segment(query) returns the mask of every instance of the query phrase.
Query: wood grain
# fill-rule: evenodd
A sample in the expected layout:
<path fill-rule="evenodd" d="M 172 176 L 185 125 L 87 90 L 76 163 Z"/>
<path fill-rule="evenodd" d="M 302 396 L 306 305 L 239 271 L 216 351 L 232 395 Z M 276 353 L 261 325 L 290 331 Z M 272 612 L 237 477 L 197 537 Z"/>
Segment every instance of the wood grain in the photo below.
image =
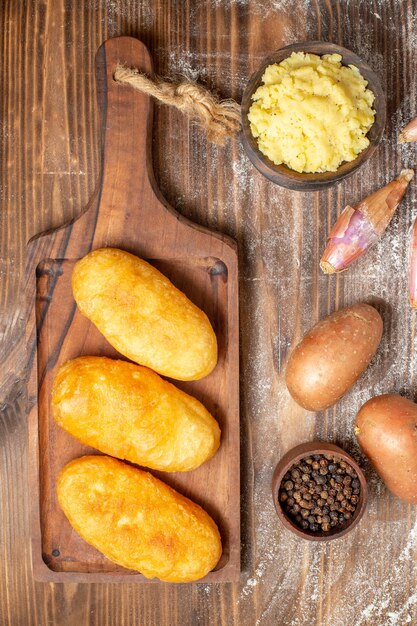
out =
<path fill-rule="evenodd" d="M 74 264 L 95 248 L 109 247 L 124 249 L 152 263 L 207 314 L 216 333 L 219 353 L 217 366 L 211 374 L 199 381 L 174 383 L 201 401 L 218 421 L 222 431 L 221 449 L 214 459 L 192 472 L 157 473 L 162 480 L 205 508 L 218 524 L 222 538 L 223 554 L 215 570 L 207 575 L 201 582 L 237 581 L 240 569 L 240 538 L 238 280 L 236 246 L 231 239 L 193 224 L 176 213 L 164 200 L 154 182 L 151 159 L 152 103 L 149 96 L 114 82 L 113 75 L 118 64 L 134 67 L 152 76 L 152 62 L 144 43 L 130 37 L 116 37 L 108 40 L 100 47 L 96 57 L 98 96 L 102 118 L 103 163 L 100 183 L 85 212 L 67 225 L 32 238 L 27 247 L 26 285 L 27 313 L 28 393 L 33 405 L 29 415 L 29 481 L 31 495 L 31 525 L 33 570 L 37 580 L 64 582 L 149 582 L 145 577 L 111 563 L 74 533 L 57 502 L 56 489 L 58 474 L 66 463 L 83 455 L 96 452 L 66 433 L 53 420 L 50 405 L 53 381 L 59 367 L 69 360 L 82 355 L 96 355 L 121 358 L 89 320 L 78 311 L 72 293 L 71 283 Z"/>
<path fill-rule="evenodd" d="M 352 427 L 355 411 L 374 393 L 401 391 L 413 398 L 416 392 L 415 320 L 408 307 L 405 294 L 406 233 L 415 214 L 415 182 L 409 190 L 383 240 L 349 272 L 335 278 L 321 276 L 318 263 L 330 226 L 346 203 L 354 203 L 416 161 L 415 146 L 397 148 L 396 137 L 401 125 L 417 114 L 416 0 L 195 0 L 26 0 L 1 2 L 0 199 L 0 281 L 1 299 L 0 338 L 0 456 L 1 528 L 0 623 L 14 625 L 180 626 L 227 625 L 287 626 L 387 626 L 417 623 L 416 510 L 391 497 L 366 465 L 370 494 L 368 511 L 352 535 L 327 547 L 308 545 L 290 536 L 275 519 L 269 485 L 276 462 L 291 445 L 317 437 L 334 441 L 359 458 Z M 171 76 L 185 72 L 224 95 L 240 98 L 250 74 L 278 47 L 302 40 L 324 39 L 347 47 L 364 59 L 380 77 L 388 100 L 386 137 L 368 163 L 350 179 L 324 193 L 292 193 L 271 185 L 250 166 L 237 139 L 223 148 L 208 146 L 206 137 L 178 112 L 157 105 L 153 128 L 153 156 L 156 179 L 166 200 L 185 217 L 238 239 L 240 261 L 242 568 L 240 583 L 211 585 L 55 584 L 35 583 L 31 572 L 28 509 L 32 497 L 27 484 L 27 432 L 23 374 L 25 366 L 23 277 L 25 243 L 32 235 L 76 217 L 94 194 L 100 171 L 99 117 L 94 80 L 94 53 L 106 38 L 123 34 L 140 38 L 149 47 L 157 74 Z M 316 416 L 303 413 L 287 399 L 280 376 L 289 349 L 312 323 L 338 307 L 362 300 L 375 301 L 384 318 L 385 334 L 374 365 L 337 407 Z"/>

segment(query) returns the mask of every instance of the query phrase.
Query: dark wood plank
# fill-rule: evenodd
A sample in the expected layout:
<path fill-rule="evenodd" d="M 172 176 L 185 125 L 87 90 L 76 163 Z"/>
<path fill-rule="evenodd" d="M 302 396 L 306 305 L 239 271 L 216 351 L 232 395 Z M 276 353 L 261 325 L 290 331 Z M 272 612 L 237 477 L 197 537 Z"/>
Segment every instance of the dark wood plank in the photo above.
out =
<path fill-rule="evenodd" d="M 373 393 L 401 390 L 413 396 L 416 382 L 415 321 L 405 300 L 406 233 L 415 213 L 415 182 L 411 187 L 385 237 L 355 268 L 341 277 L 322 277 L 317 264 L 330 226 L 346 202 L 354 202 L 416 160 L 415 146 L 396 147 L 396 134 L 401 124 L 416 115 L 416 0 L 224 0 L 82 0 L 77 3 L 66 0 L 5 0 L 1 5 L 1 84 L 0 281 L 2 312 L 0 324 L 1 444 L 0 448 L 2 529 L 1 533 L 0 622 L 7 624 L 93 624 L 99 626 L 248 625 L 395 626 L 417 622 L 416 511 L 389 496 L 368 467 L 371 492 L 368 511 L 354 535 L 328 546 L 311 546 L 294 539 L 275 522 L 269 484 L 275 462 L 291 445 L 314 436 L 336 441 L 358 456 L 352 426 L 357 408 Z M 205 135 L 177 112 L 157 105 L 153 128 L 154 169 L 161 192 L 174 209 L 201 225 L 217 229 L 239 240 L 241 311 L 242 574 L 240 584 L 198 585 L 67 585 L 34 583 L 30 566 L 26 432 L 24 386 L 25 349 L 22 292 L 25 242 L 36 233 L 77 216 L 93 194 L 99 175 L 99 120 L 93 76 L 95 50 L 108 37 L 122 34 L 139 37 L 150 49 L 157 74 L 187 73 L 225 95 L 239 98 L 250 75 L 265 57 L 280 46 L 307 39 L 322 39 L 343 45 L 361 56 L 381 78 L 388 100 L 386 136 L 370 163 L 335 189 L 317 194 L 294 194 L 272 186 L 253 170 L 236 139 L 222 148 L 208 146 Z M 288 400 L 280 376 L 288 351 L 310 324 L 337 307 L 364 299 L 378 299 L 385 323 L 385 336 L 373 368 L 336 408 L 317 416 L 305 414 Z"/>

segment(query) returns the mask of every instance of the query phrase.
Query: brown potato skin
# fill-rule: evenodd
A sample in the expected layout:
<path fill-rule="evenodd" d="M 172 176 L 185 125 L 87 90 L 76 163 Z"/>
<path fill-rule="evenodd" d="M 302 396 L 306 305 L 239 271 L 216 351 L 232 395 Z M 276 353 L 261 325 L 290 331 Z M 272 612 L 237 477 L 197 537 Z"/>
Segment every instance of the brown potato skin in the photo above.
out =
<path fill-rule="evenodd" d="M 361 448 L 371 462 L 389 490 L 396 496 L 411 503 L 417 503 L 417 404 L 403 397 L 396 395 L 385 394 L 372 398 L 363 405 L 356 418 L 355 433 Z"/>
<path fill-rule="evenodd" d="M 217 565 L 222 552 L 220 534 L 214 521 L 202 508 L 148 473 L 106 456 L 86 456 L 72 461 L 63 468 L 58 476 L 57 493 L 59 504 L 75 531 L 86 541 L 112 561 L 124 567 L 138 571 L 148 578 L 156 577 L 163 581 L 176 582 L 187 582 L 197 580 L 203 577 Z"/>
<path fill-rule="evenodd" d="M 361 303 L 340 310 L 327 317 L 310 329 L 293 351 L 289 358 L 286 370 L 286 384 L 291 395 L 298 404 L 310 411 L 319 411 L 328 408 L 334 404 L 344 395 L 360 376 L 366 368 L 377 350 L 383 332 L 383 322 L 375 308 L 367 304 Z"/>
<path fill-rule="evenodd" d="M 186 471 L 195 469 L 214 455 L 220 445 L 220 429 L 216 421 L 199 401 L 176 387 L 149 369 L 136 364 L 104 357 L 82 356 L 67 362 L 60 367 L 54 379 L 51 402 L 52 413 L 56 422 L 78 440 L 107 454 L 160 471 Z"/>
<path fill-rule="evenodd" d="M 122 250 L 111 248 L 102 248 L 93 251 L 77 262 L 73 269 L 72 284 L 74 298 L 81 313 L 93 323 L 113 347 L 130 360 L 150 368 L 162 375 L 179 380 L 197 380 L 209 374 L 217 364 L 217 338 L 205 313 L 195 305 L 160 272 L 146 261 Z"/>

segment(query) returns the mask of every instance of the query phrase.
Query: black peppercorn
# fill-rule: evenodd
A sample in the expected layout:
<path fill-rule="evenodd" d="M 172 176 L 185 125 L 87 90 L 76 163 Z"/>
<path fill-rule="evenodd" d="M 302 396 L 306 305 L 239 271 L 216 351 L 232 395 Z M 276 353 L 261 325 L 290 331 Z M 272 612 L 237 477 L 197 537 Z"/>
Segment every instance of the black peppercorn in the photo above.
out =
<path fill-rule="evenodd" d="M 342 524 L 346 525 L 352 518 L 359 500 L 360 488 L 360 482 L 354 469 L 345 462 L 330 454 L 324 455 L 314 455 L 294 464 L 284 476 L 278 495 L 278 499 L 281 504 L 283 510 L 299 527 L 312 533 L 320 531 L 326 533 Z"/>

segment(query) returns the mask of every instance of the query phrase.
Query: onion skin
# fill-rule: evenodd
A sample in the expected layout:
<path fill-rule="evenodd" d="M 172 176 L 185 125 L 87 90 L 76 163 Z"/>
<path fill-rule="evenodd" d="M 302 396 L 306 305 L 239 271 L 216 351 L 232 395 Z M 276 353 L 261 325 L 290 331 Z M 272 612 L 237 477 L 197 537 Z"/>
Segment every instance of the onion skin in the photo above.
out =
<path fill-rule="evenodd" d="M 341 214 L 330 232 L 327 245 L 320 262 L 321 269 L 328 274 L 342 271 L 346 269 L 372 246 L 377 242 L 388 226 L 414 174 L 413 170 L 402 170 L 399 177 L 367 197 L 354 207 L 348 205 Z"/>
<path fill-rule="evenodd" d="M 417 118 L 412 119 L 404 128 L 401 132 L 398 139 L 398 143 L 402 143 L 415 142 L 417 141 Z"/>
<path fill-rule="evenodd" d="M 409 300 L 410 304 L 413 309 L 417 309 L 417 218 L 412 227 L 408 259 L 408 282 Z"/>
<path fill-rule="evenodd" d="M 322 270 L 326 273 L 334 273 L 346 269 L 370 247 L 377 242 L 379 237 L 375 229 L 366 214 L 348 205 L 343 211 L 333 228 L 329 237 L 329 242 L 323 255 L 320 264 Z"/>
<path fill-rule="evenodd" d="M 401 396 L 387 394 L 372 398 L 361 407 L 356 419 L 355 433 L 361 448 L 373 465 L 378 474 L 392 493 L 399 498 L 411 503 L 417 503 L 417 404 Z"/>

